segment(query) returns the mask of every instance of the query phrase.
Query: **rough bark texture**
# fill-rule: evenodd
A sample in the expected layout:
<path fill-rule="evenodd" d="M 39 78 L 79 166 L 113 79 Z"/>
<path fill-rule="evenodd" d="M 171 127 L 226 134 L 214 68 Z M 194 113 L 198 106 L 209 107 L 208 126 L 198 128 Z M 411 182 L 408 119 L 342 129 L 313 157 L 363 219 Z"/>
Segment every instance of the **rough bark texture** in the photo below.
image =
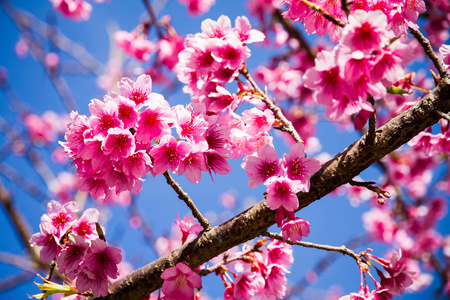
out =
<path fill-rule="evenodd" d="M 450 109 L 450 80 L 444 77 L 435 89 L 414 106 L 398 116 L 392 119 L 376 131 L 376 141 L 368 141 L 366 134 L 322 166 L 322 168 L 311 177 L 311 192 L 298 194 L 298 198 L 300 203 L 299 210 L 328 194 L 336 188 L 352 179 L 375 162 L 407 142 L 413 137 L 428 127 L 438 122 L 441 117 L 436 111 L 448 113 Z M 108 295 L 105 299 L 139 299 L 158 289 L 162 283 L 160 276 L 163 270 L 181 261 L 186 261 L 194 268 L 235 246 L 257 237 L 274 224 L 274 212 L 265 206 L 265 201 L 262 201 L 221 225 L 213 227 L 210 231 L 200 234 L 196 239 L 119 280 L 112 286 Z"/>

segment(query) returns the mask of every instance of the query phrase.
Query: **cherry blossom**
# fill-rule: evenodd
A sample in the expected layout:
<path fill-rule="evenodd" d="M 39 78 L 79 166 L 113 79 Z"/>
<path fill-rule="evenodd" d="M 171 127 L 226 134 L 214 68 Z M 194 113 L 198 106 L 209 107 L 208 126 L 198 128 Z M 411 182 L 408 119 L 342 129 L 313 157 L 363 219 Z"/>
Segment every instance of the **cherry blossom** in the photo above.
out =
<path fill-rule="evenodd" d="M 166 299 L 185 299 L 187 300 L 192 298 L 194 293 L 194 288 L 201 288 L 202 284 L 201 277 L 196 273 L 191 270 L 187 265 L 180 261 L 175 267 L 165 269 L 161 276 L 164 281 L 162 286 L 162 290 L 164 294 Z"/>

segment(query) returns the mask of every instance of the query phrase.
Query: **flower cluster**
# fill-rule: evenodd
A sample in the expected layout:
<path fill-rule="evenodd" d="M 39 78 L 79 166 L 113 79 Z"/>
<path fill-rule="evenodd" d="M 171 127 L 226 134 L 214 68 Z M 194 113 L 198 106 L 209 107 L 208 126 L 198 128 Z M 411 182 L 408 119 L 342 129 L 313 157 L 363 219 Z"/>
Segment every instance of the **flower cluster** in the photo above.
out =
<path fill-rule="evenodd" d="M 425 2 L 422 0 L 413 1 L 409 0 L 391 1 L 382 0 L 378 1 L 373 1 L 361 0 L 349 5 L 350 15 L 354 14 L 356 10 L 363 10 L 367 12 L 374 11 L 380 11 L 386 16 L 388 28 L 392 30 L 395 36 L 406 35 L 409 27 L 417 31 L 418 28 L 417 21 L 419 13 L 426 12 Z M 285 0 L 284 2 L 288 7 L 287 11 L 283 13 L 283 17 L 292 19 L 292 21 L 305 23 L 305 30 L 309 33 L 315 33 L 320 36 L 324 36 L 328 33 L 331 41 L 336 42 L 339 40 L 342 28 L 325 18 L 321 12 L 312 9 L 310 5 L 301 0 Z M 346 23 L 347 19 L 346 14 L 342 8 L 341 1 L 337 0 L 313 0 L 309 2 L 318 8 L 324 10 L 333 17 Z"/>
<path fill-rule="evenodd" d="M 277 210 L 275 217 L 276 222 L 282 230 L 284 239 L 290 238 L 293 241 L 300 241 L 302 237 L 309 235 L 309 223 L 301 218 L 294 217 L 295 211 L 298 207 L 299 203 L 296 195 L 299 192 L 309 192 L 310 184 L 309 176 L 320 169 L 320 162 L 313 158 L 305 158 L 304 144 L 298 143 L 293 145 L 289 153 L 284 155 L 280 160 L 273 146 L 267 144 L 263 145 L 256 154 L 247 156 L 243 159 L 242 168 L 246 170 L 250 178 L 248 183 L 249 187 L 254 188 L 263 183 L 267 186 L 266 205 L 273 210 Z M 284 221 L 286 215 L 288 220 Z"/>
<path fill-rule="evenodd" d="M 283 299 L 287 292 L 287 282 L 286 273 L 289 273 L 288 269 L 293 262 L 292 249 L 290 245 L 277 240 L 270 241 L 270 244 L 264 239 L 256 242 L 255 246 L 251 249 L 248 245 L 244 245 L 242 252 L 236 253 L 241 259 L 232 264 L 234 272 L 224 265 L 216 272 L 221 278 L 225 286 L 224 299 L 231 300 L 247 300 L 255 298 L 268 299 Z"/>
<path fill-rule="evenodd" d="M 145 34 L 139 34 L 135 32 L 129 32 L 121 30 L 114 33 L 114 37 L 116 41 L 118 46 L 122 49 L 128 54 L 132 56 L 141 61 L 148 61 L 150 57 L 150 52 L 155 50 L 155 45 L 147 39 Z"/>
<path fill-rule="evenodd" d="M 224 91 L 223 86 L 220 82 L 230 82 L 236 78 L 239 74 L 239 70 L 244 66 L 245 61 L 250 55 L 250 50 L 247 46 L 247 44 L 264 40 L 264 33 L 251 28 L 249 20 L 245 17 L 237 17 L 235 21 L 235 27 L 232 28 L 230 19 L 223 15 L 216 21 L 209 19 L 202 22 L 201 26 L 202 32 L 186 37 L 185 42 L 185 49 L 179 53 L 179 66 L 177 76 L 180 81 L 188 85 L 184 90 L 191 94 L 194 102 L 200 102 L 205 104 L 206 110 L 215 113 L 222 111 L 224 108 L 236 105 L 234 97 Z"/>
<path fill-rule="evenodd" d="M 59 272 L 72 280 L 75 284 L 77 290 L 81 293 L 91 290 L 95 297 L 105 296 L 108 291 L 108 284 L 111 279 L 115 279 L 119 276 L 118 265 L 122 261 L 121 250 L 107 244 L 99 235 L 97 230 L 99 214 L 98 210 L 92 208 L 85 211 L 79 219 L 75 218 L 79 210 L 77 203 L 71 201 L 63 205 L 53 200 L 47 204 L 47 214 L 42 215 L 40 227 L 41 232 L 33 234 L 30 240 L 30 245 L 41 247 L 40 252 L 40 257 L 42 261 L 49 262 L 55 259 Z"/>
<path fill-rule="evenodd" d="M 355 128 L 359 129 L 363 127 L 369 117 L 374 111 L 373 105 L 367 101 L 368 95 L 378 100 L 386 95 L 386 89 L 399 79 L 405 76 L 404 70 L 405 64 L 413 58 L 412 48 L 398 40 L 390 42 L 390 32 L 386 15 L 380 10 L 367 12 L 362 10 L 356 10 L 349 18 L 349 24 L 343 29 L 339 44 L 331 51 L 322 50 L 315 59 L 315 67 L 309 69 L 304 76 L 305 86 L 316 91 L 315 96 L 319 104 L 326 105 L 326 114 L 329 120 L 334 121 L 359 113 L 355 121 Z"/>
<path fill-rule="evenodd" d="M 186 174 L 187 179 L 194 183 L 199 182 L 202 171 L 215 172 L 221 174 L 228 174 L 230 167 L 227 161 L 229 151 L 226 147 L 228 127 L 217 124 L 217 118 L 206 115 L 204 107 L 201 103 L 185 107 L 179 105 L 172 108 L 161 94 L 151 93 L 152 84 L 150 76 L 142 75 L 134 82 L 128 78 L 124 78 L 117 84 L 121 95 L 111 92 L 104 97 L 104 101 L 93 99 L 89 107 L 91 114 L 89 118 L 75 112 L 71 113 L 72 120 L 69 124 L 63 145 L 66 152 L 76 166 L 80 180 L 79 189 L 90 193 L 94 198 L 106 200 L 114 193 L 119 194 L 125 191 L 130 191 L 135 194 L 141 191 L 143 178 L 150 171 L 154 177 L 169 170 L 180 175 Z M 178 133 L 179 139 L 172 136 L 172 128 Z"/>

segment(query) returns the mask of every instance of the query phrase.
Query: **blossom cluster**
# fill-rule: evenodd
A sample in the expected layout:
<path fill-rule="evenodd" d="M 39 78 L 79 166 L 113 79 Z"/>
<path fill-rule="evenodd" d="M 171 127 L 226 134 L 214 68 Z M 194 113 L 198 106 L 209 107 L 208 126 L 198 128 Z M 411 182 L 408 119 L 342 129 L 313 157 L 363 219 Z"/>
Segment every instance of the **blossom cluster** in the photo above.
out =
<path fill-rule="evenodd" d="M 385 270 L 384 274 L 380 269 L 375 268 L 378 276 L 380 277 L 380 281 L 376 280 L 370 273 L 369 269 L 365 263 L 359 263 L 361 275 L 361 282 L 359 292 L 340 297 L 339 300 L 379 299 L 391 299 L 404 293 L 406 289 L 412 285 L 413 281 L 411 277 L 415 273 L 408 269 L 402 256 L 401 250 L 399 253 L 393 253 L 390 259 L 388 260 L 378 257 L 367 252 L 363 254 L 364 258 L 368 260 L 371 265 L 379 264 Z M 375 284 L 375 289 L 370 290 L 364 274 L 368 274 Z"/>
<path fill-rule="evenodd" d="M 40 226 L 41 232 L 33 234 L 30 240 L 31 246 L 37 246 L 41 247 L 40 252 L 41 261 L 48 262 L 55 260 L 59 272 L 69 278 L 74 282 L 77 290 L 81 293 L 91 290 L 94 296 L 98 297 L 107 295 L 108 289 L 108 284 L 112 279 L 116 279 L 119 275 L 118 266 L 122 259 L 121 250 L 106 243 L 97 230 L 99 214 L 99 210 L 92 208 L 85 210 L 78 220 L 76 216 L 79 210 L 78 206 L 75 202 L 71 201 L 63 205 L 56 201 L 52 200 L 47 204 L 47 214 L 42 215 Z"/>
<path fill-rule="evenodd" d="M 408 28 L 418 29 L 417 21 L 419 13 L 426 12 L 425 2 L 422 0 L 414 0 L 386 1 L 388 0 L 372 1 L 363 0 L 352 3 L 349 7 L 350 16 L 358 10 L 362 10 L 367 12 L 374 11 L 380 11 L 386 16 L 388 29 L 391 29 L 396 36 L 407 34 Z M 311 9 L 310 5 L 301 0 L 285 0 L 283 3 L 289 7 L 283 14 L 284 18 L 289 18 L 296 22 L 302 22 L 305 26 L 305 30 L 309 33 L 315 33 L 320 36 L 324 36 L 328 33 L 331 41 L 335 43 L 339 41 L 342 28 L 325 18 L 321 12 Z M 325 11 L 332 16 L 337 19 L 347 23 L 347 16 L 342 7 L 341 1 L 337 0 L 327 1 L 329 0 L 312 0 L 311 3 L 317 7 Z"/>
<path fill-rule="evenodd" d="M 249 20 L 244 16 L 235 18 L 235 28 L 232 28 L 230 19 L 226 16 L 221 15 L 217 21 L 209 19 L 202 22 L 201 26 L 202 32 L 194 35 L 187 36 L 185 40 L 185 49 L 179 53 L 179 63 L 177 71 L 178 80 L 188 85 L 183 89 L 190 94 L 194 103 L 204 103 L 207 111 L 215 114 L 229 107 L 235 110 L 237 103 L 236 96 L 231 94 L 224 89 L 223 82 L 230 82 L 238 76 L 240 70 L 244 67 L 245 61 L 250 55 L 250 50 L 247 45 L 254 42 L 259 42 L 264 40 L 264 34 L 258 30 L 252 29 Z"/>
<path fill-rule="evenodd" d="M 319 53 L 315 60 L 315 67 L 309 69 L 304 76 L 304 82 L 305 86 L 316 91 L 315 96 L 319 104 L 325 105 L 327 118 L 332 121 L 347 118 L 354 114 L 358 114 L 355 119 L 355 128 L 359 129 L 363 127 L 370 115 L 375 112 L 374 106 L 366 100 L 369 96 L 375 99 L 380 99 L 386 95 L 388 87 L 405 76 L 404 67 L 414 56 L 411 47 L 400 40 L 391 41 L 392 33 L 389 29 L 387 16 L 380 10 L 367 12 L 363 10 L 356 10 L 349 18 L 349 23 L 345 26 L 339 39 L 340 43 L 330 51 L 324 50 Z"/>
<path fill-rule="evenodd" d="M 89 118 L 75 112 L 71 113 L 72 121 L 67 125 L 66 142 L 62 143 L 66 152 L 76 166 L 80 180 L 79 189 L 90 193 L 94 198 L 106 200 L 114 193 L 119 194 L 125 191 L 130 191 L 135 194 L 141 191 L 143 178 L 149 171 L 155 176 L 170 170 L 181 175 L 185 174 L 192 183 L 199 182 L 202 170 L 222 174 L 229 173 L 230 167 L 226 159 L 229 152 L 226 146 L 226 127 L 216 124 L 217 119 L 207 116 L 201 104 L 184 107 L 180 105 L 173 107 L 159 94 L 151 93 L 151 78 L 147 75 L 141 75 L 135 82 L 125 77 L 118 84 L 121 95 L 111 92 L 104 97 L 104 101 L 93 99 L 89 107 L 91 114 Z M 171 135 L 174 127 L 182 141 Z"/>
<path fill-rule="evenodd" d="M 233 300 L 238 299 L 247 300 L 260 297 L 263 299 L 281 299 L 285 297 L 287 293 L 287 281 L 286 274 L 289 273 L 288 269 L 293 263 L 292 247 L 290 245 L 277 240 L 273 240 L 269 242 L 264 239 L 256 242 L 252 250 L 249 245 L 244 245 L 242 252 L 235 253 L 242 256 L 241 260 L 234 262 L 230 268 L 224 266 L 218 274 L 221 278 L 225 286 L 224 299 Z"/>

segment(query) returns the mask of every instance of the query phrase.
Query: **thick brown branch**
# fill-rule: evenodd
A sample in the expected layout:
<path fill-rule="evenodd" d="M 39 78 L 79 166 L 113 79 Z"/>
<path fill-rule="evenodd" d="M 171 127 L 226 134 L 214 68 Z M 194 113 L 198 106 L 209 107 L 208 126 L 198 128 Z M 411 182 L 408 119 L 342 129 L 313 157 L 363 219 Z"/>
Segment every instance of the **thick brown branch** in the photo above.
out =
<path fill-rule="evenodd" d="M 367 134 L 362 137 L 322 166 L 320 170 L 311 177 L 311 188 L 309 192 L 298 194 L 299 204 L 299 210 L 328 194 L 341 185 L 347 182 L 384 156 L 403 145 L 420 132 L 439 121 L 441 117 L 436 111 L 450 112 L 450 81 L 446 78 L 442 78 L 435 89 L 412 107 L 388 122 L 376 131 L 377 137 L 376 144 L 367 147 Z M 139 299 L 158 289 L 162 283 L 160 275 L 165 269 L 172 266 L 181 261 L 186 261 L 193 269 L 223 252 L 237 245 L 241 244 L 262 234 L 274 223 L 274 213 L 265 205 L 265 201 L 262 201 L 221 225 L 213 227 L 210 231 L 205 232 L 195 239 L 179 248 L 151 263 L 133 272 L 114 283 L 105 299 Z"/>

